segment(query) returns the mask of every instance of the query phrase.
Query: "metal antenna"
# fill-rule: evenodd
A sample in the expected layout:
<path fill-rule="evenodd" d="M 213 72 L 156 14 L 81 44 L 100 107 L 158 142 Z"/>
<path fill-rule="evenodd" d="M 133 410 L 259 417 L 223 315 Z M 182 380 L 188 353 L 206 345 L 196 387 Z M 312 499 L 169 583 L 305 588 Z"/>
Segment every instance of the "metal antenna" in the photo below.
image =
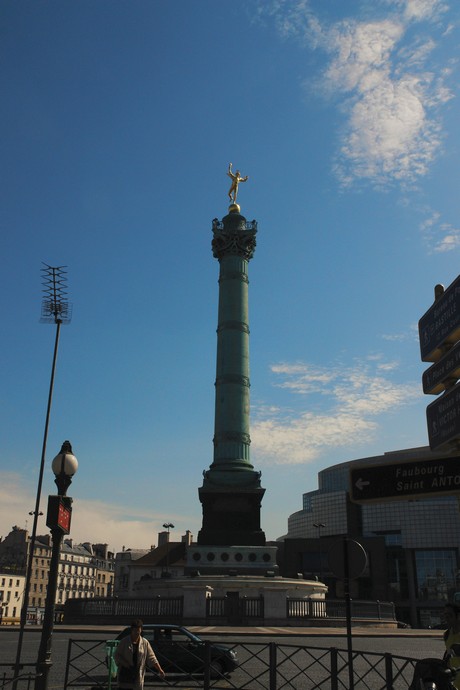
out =
<path fill-rule="evenodd" d="M 65 324 L 70 323 L 72 312 L 72 307 L 67 300 L 67 275 L 66 266 L 62 266 L 54 267 L 44 264 L 45 268 L 41 269 L 43 276 L 43 288 L 42 292 L 45 293 L 42 303 L 41 322 L 58 324 L 58 322 Z"/>
<path fill-rule="evenodd" d="M 43 282 L 43 297 L 40 323 L 56 323 L 56 332 L 45 424 L 35 508 L 30 514 L 34 516 L 32 529 L 28 552 L 26 576 L 20 620 L 20 626 L 14 671 L 15 679 L 12 689 L 16 690 L 18 675 L 20 670 L 23 636 L 27 618 L 27 613 L 34 553 L 37 531 L 38 517 L 43 514 L 40 511 L 40 502 L 45 460 L 47 440 L 57 357 L 61 325 L 70 323 L 72 310 L 71 306 L 67 300 L 67 276 L 66 266 L 51 267 L 43 262 L 45 267 L 41 269 Z"/>

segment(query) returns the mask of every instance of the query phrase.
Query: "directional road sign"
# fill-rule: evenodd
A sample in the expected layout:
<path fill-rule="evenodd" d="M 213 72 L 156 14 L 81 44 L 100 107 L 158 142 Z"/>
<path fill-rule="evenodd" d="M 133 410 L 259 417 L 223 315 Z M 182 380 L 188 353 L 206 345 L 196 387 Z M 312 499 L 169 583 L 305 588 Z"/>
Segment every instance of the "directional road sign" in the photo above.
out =
<path fill-rule="evenodd" d="M 427 362 L 437 362 L 443 354 L 443 346 L 448 343 L 453 344 L 460 340 L 460 275 L 455 280 L 434 303 L 422 317 L 419 321 L 419 329 L 421 360 Z"/>
<path fill-rule="evenodd" d="M 447 354 L 425 371 L 422 376 L 423 392 L 427 394 L 437 394 L 445 390 L 447 387 L 460 378 L 460 342 L 449 350 Z"/>
<path fill-rule="evenodd" d="M 377 502 L 385 502 L 391 500 L 406 500 L 412 498 L 432 498 L 438 495 L 460 494 L 460 455 L 436 459 L 425 459 L 405 461 L 393 464 L 353 466 L 350 470 L 350 496 L 351 500 L 358 503 Z"/>
<path fill-rule="evenodd" d="M 428 406 L 426 411 L 428 432 L 430 447 L 432 450 L 436 449 L 447 448 L 450 443 L 456 440 L 460 437 L 460 384 L 457 384 L 439 397 L 432 403 Z"/>

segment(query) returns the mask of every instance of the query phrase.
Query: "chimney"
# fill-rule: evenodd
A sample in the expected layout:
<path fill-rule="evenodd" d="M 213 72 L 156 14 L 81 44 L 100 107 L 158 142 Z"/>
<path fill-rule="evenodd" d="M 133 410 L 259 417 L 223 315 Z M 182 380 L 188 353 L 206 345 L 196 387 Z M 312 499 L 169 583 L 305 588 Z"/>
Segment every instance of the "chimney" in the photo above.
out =
<path fill-rule="evenodd" d="M 187 530 L 185 534 L 181 538 L 181 542 L 187 545 L 188 546 L 190 546 L 193 540 L 193 536 L 190 531 L 191 530 Z"/>
<path fill-rule="evenodd" d="M 168 543 L 169 541 L 169 532 L 167 531 L 163 531 L 158 533 L 158 546 L 161 546 Z"/>

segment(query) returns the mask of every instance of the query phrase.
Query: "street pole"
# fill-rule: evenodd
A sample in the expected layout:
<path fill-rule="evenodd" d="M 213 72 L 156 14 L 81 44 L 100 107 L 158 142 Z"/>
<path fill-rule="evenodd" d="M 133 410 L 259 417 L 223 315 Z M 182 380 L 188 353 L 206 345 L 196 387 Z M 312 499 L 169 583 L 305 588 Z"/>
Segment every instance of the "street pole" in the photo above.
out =
<path fill-rule="evenodd" d="M 322 560 L 321 537 L 321 528 L 323 528 L 327 525 L 321 522 L 316 522 L 318 523 L 313 523 L 313 526 L 318 529 L 318 544 L 319 566 L 319 579 L 322 583 L 322 578 L 323 574 L 322 569 Z"/>
<path fill-rule="evenodd" d="M 51 529 L 52 541 L 52 555 L 51 557 L 46 599 L 40 645 L 37 660 L 37 676 L 35 682 L 35 690 L 45 690 L 48 686 L 48 677 L 52 665 L 51 658 L 52 636 L 54 626 L 55 600 L 57 587 L 60 551 L 63 534 L 61 529 Z"/>
<path fill-rule="evenodd" d="M 352 639 L 351 616 L 350 578 L 350 570 L 349 547 L 350 542 L 348 538 L 344 538 L 343 543 L 344 580 L 344 588 L 346 607 L 346 618 L 347 640 L 348 669 L 349 679 L 348 690 L 354 690 L 354 679 L 353 662 Z"/>
<path fill-rule="evenodd" d="M 43 273 L 43 283 L 45 296 L 42 303 L 41 323 L 55 323 L 56 331 L 46 414 L 36 498 L 31 536 L 27 551 L 25 584 L 20 616 L 20 624 L 14 669 L 15 678 L 19 675 L 24 632 L 26 623 L 34 553 L 37 533 L 38 519 L 41 514 L 40 504 L 50 417 L 61 325 L 71 321 L 71 306 L 67 300 L 67 283 L 65 266 L 52 267 L 45 264 L 45 268 L 41 269 Z M 13 690 L 17 689 L 17 680 L 13 684 Z"/>
<path fill-rule="evenodd" d="M 50 565 L 44 616 L 37 661 L 37 675 L 35 681 L 35 690 L 47 690 L 49 673 L 52 665 L 51 657 L 52 637 L 54 625 L 55 603 L 58 579 L 59 564 L 61 543 L 64 535 L 70 532 L 72 498 L 67 496 L 66 492 L 77 469 L 78 462 L 72 451 L 71 443 L 64 441 L 60 452 L 53 460 L 52 467 L 55 474 L 55 481 L 58 488 L 58 496 L 48 496 L 47 525 L 50 529 L 52 537 L 52 553 Z"/>
<path fill-rule="evenodd" d="M 169 565 L 169 560 L 170 538 L 170 531 L 171 527 L 173 530 L 174 526 L 171 522 L 167 522 L 169 523 L 164 523 L 163 526 L 167 531 L 167 541 L 166 562 L 166 577 L 170 578 Z"/>

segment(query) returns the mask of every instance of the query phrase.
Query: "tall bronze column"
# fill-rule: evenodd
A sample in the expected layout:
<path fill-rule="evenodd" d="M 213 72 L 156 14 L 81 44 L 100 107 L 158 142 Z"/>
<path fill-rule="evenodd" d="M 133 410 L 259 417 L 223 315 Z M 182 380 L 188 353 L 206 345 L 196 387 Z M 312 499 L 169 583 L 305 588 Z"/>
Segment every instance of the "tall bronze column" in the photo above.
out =
<path fill-rule="evenodd" d="M 260 526 L 260 513 L 261 501 L 265 491 L 260 484 L 260 472 L 255 471 L 250 461 L 250 414 L 248 287 L 248 264 L 253 255 L 256 243 L 257 221 L 248 222 L 241 214 L 239 205 L 234 202 L 229 206 L 229 212 L 222 221 L 214 220 L 212 228 L 213 234 L 212 247 L 214 256 L 220 263 L 215 400 L 214 458 L 209 470 L 203 472 L 204 478 L 199 494 L 203 512 L 202 528 L 198 535 L 198 545 L 240 545 L 265 546 L 265 535 Z"/>

